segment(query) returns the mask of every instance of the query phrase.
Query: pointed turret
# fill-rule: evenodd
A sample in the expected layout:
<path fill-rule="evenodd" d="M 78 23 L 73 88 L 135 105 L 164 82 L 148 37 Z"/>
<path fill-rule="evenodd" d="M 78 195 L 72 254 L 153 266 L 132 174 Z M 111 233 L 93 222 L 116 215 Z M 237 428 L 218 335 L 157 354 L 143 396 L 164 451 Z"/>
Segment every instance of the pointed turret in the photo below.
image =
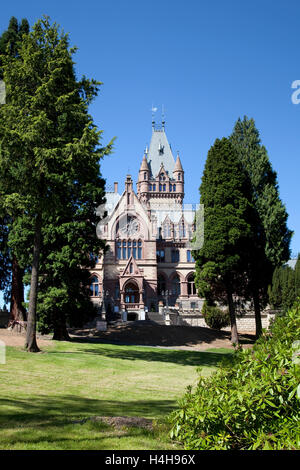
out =
<path fill-rule="evenodd" d="M 177 155 L 176 163 L 175 161 L 175 166 L 173 172 L 178 171 L 184 172 L 183 171 L 183 169 L 179 155 L 179 152 Z"/>

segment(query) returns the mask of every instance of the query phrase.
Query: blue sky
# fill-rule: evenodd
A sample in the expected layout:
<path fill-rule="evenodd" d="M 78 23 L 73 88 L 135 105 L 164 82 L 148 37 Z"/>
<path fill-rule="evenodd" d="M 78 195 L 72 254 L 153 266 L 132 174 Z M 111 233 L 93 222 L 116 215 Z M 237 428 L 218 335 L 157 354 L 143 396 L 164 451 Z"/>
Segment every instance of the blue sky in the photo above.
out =
<path fill-rule="evenodd" d="M 103 161 L 102 172 L 109 185 L 118 180 L 122 191 L 126 174 L 130 171 L 135 181 L 144 150 L 151 137 L 151 106 L 158 107 L 157 116 L 160 120 L 161 106 L 165 107 L 167 136 L 174 152 L 179 149 L 186 176 L 186 202 L 199 202 L 199 187 L 208 150 L 217 138 L 229 135 L 238 117 L 253 117 L 278 178 L 280 194 L 289 214 L 289 227 L 295 232 L 291 247 L 294 254 L 300 251 L 299 183 L 300 165 L 300 106 L 292 103 L 292 82 L 300 79 L 299 44 L 300 3 L 293 0 L 279 1 L 263 0 L 247 2 L 232 0 L 185 0 L 153 0 L 149 1 L 125 0 L 91 0 L 87 2 L 75 0 L 29 1 L 15 0 L 1 4 L 0 33 L 7 28 L 10 17 L 27 18 L 31 25 L 45 13 L 70 34 L 70 44 L 79 47 L 74 57 L 77 73 L 103 82 L 100 93 L 90 110 L 98 127 L 103 130 L 103 145 L 116 135 L 114 153 Z"/>

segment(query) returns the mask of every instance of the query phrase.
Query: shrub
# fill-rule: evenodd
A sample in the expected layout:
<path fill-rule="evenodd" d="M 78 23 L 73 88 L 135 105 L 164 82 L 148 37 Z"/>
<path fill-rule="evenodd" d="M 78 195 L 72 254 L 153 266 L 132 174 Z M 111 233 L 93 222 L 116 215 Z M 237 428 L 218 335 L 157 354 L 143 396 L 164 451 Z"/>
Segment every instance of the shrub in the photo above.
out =
<path fill-rule="evenodd" d="M 208 378 L 201 377 L 195 391 L 190 387 L 179 404 L 179 408 L 170 417 L 172 428 L 171 437 L 182 443 L 185 449 L 200 450 L 233 450 L 300 449 L 300 423 L 299 416 L 300 394 L 299 338 L 300 334 L 300 304 L 286 314 L 287 316 L 277 318 L 273 324 L 270 332 L 265 332 L 252 349 L 238 349 L 229 363 L 223 363 L 218 371 Z"/>
<path fill-rule="evenodd" d="M 202 308 L 202 314 L 204 317 L 206 324 L 211 328 L 220 330 L 222 328 L 230 325 L 230 318 L 228 310 L 223 311 L 219 308 L 215 306 L 209 306 L 205 301 Z"/>

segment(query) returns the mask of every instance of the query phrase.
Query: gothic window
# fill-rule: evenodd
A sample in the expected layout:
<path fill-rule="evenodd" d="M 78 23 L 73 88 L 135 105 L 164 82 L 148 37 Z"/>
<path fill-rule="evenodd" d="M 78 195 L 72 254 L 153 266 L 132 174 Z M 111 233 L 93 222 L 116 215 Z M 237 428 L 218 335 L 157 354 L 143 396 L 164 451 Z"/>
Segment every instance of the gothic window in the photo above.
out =
<path fill-rule="evenodd" d="M 165 252 L 162 248 L 161 250 L 157 250 L 156 255 L 157 253 L 157 262 L 164 262 L 165 260 Z"/>
<path fill-rule="evenodd" d="M 144 180 L 148 179 L 147 178 L 147 172 L 144 172 Z"/>
<path fill-rule="evenodd" d="M 160 183 L 159 187 L 159 191 L 162 191 L 162 185 Z"/>
<path fill-rule="evenodd" d="M 142 257 L 142 242 L 140 239 L 138 242 L 138 259 L 141 259 Z"/>
<path fill-rule="evenodd" d="M 132 275 L 133 271 L 133 263 L 130 263 L 129 273 L 130 272 Z"/>
<path fill-rule="evenodd" d="M 156 191 L 156 184 L 153 184 L 152 189 L 154 191 Z"/>
<path fill-rule="evenodd" d="M 97 276 L 93 276 L 91 279 L 90 284 L 90 288 L 91 296 L 98 296 L 99 294 L 99 281 Z"/>
<path fill-rule="evenodd" d="M 196 291 L 194 279 L 194 274 L 190 274 L 188 278 L 188 295 L 196 295 Z"/>
<path fill-rule="evenodd" d="M 126 259 L 126 246 L 127 244 L 125 240 L 122 242 L 122 258 L 125 259 Z"/>
<path fill-rule="evenodd" d="M 173 186 L 171 183 L 169 186 L 169 191 L 172 192 Z"/>
<path fill-rule="evenodd" d="M 161 293 L 166 291 L 166 282 L 164 276 L 160 274 L 161 275 L 158 275 L 157 287 L 157 291 L 158 295 L 162 295 L 163 294 Z"/>
<path fill-rule="evenodd" d="M 166 184 L 163 184 L 163 191 L 166 191 Z"/>
<path fill-rule="evenodd" d="M 186 232 L 184 222 L 182 221 L 179 226 L 179 237 L 181 238 L 185 238 Z"/>
<path fill-rule="evenodd" d="M 152 191 L 152 187 L 153 189 L 152 184 L 149 184 L 149 188 L 148 186 L 149 191 Z"/>
<path fill-rule="evenodd" d="M 178 275 L 179 274 L 176 274 L 172 281 L 172 294 L 178 296 L 180 295 L 180 279 Z"/>
<path fill-rule="evenodd" d="M 176 192 L 176 186 L 177 185 L 173 184 L 173 192 Z"/>
<path fill-rule="evenodd" d="M 137 285 L 134 283 L 129 283 L 125 288 L 125 303 L 138 303 L 139 301 L 139 291 Z"/>
<path fill-rule="evenodd" d="M 179 262 L 179 250 L 172 250 L 171 255 L 171 257 L 172 263 L 176 263 Z"/>
<path fill-rule="evenodd" d="M 187 250 L 187 262 L 195 262 L 194 258 L 193 257 L 192 252 L 191 250 Z"/>
<path fill-rule="evenodd" d="M 127 246 L 127 258 L 129 259 L 131 255 L 132 242 L 129 240 L 128 239 Z"/>
<path fill-rule="evenodd" d="M 121 259 L 121 241 L 117 241 L 116 244 L 116 251 L 117 259 Z"/>
<path fill-rule="evenodd" d="M 133 258 L 136 259 L 137 251 L 137 243 L 135 239 L 133 242 Z"/>
<path fill-rule="evenodd" d="M 181 175 L 182 174 L 178 173 L 178 181 L 182 180 L 181 179 Z"/>
<path fill-rule="evenodd" d="M 171 234 L 171 230 L 170 225 L 169 223 L 165 223 L 163 227 L 163 237 L 164 239 L 169 238 L 170 238 Z"/>

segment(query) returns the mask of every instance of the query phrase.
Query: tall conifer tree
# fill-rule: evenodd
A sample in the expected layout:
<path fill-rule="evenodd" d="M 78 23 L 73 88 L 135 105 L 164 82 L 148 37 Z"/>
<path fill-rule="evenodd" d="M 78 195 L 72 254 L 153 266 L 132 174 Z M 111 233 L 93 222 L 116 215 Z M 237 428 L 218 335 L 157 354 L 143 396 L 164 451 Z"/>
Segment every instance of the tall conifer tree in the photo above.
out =
<path fill-rule="evenodd" d="M 288 214 L 280 198 L 276 173 L 272 168 L 266 149 L 261 143 L 260 136 L 253 119 L 249 119 L 245 116 L 243 120 L 239 119 L 236 123 L 230 139 L 238 154 L 240 160 L 251 182 L 252 198 L 258 216 L 254 222 L 253 227 L 254 236 L 253 242 L 249 248 L 251 252 L 248 269 L 249 285 L 254 306 L 256 322 L 256 335 L 260 335 L 262 330 L 260 310 L 268 303 L 268 287 L 271 282 L 273 272 L 276 266 L 280 266 L 289 259 L 290 253 L 289 247 L 292 233 L 287 226 Z"/>
<path fill-rule="evenodd" d="M 74 190 L 78 196 L 74 203 L 86 222 L 89 207 L 91 213 L 103 199 L 104 193 L 103 182 L 100 178 L 100 159 L 111 150 L 109 146 L 103 148 L 99 146 L 101 134 L 96 128 L 91 117 L 88 113 L 88 105 L 97 94 L 100 83 L 84 78 L 80 81 L 76 80 L 72 58 L 75 48 L 70 49 L 67 35 L 60 32 L 56 24 L 50 25 L 49 18 L 45 17 L 35 24 L 32 31 L 25 37 L 18 52 L 18 58 L 14 58 L 2 56 L 4 80 L 7 86 L 8 104 L 0 108 L 0 121 L 5 124 L 0 126 L 0 178 L 10 178 L 14 192 L 5 196 L 5 203 L 12 208 L 20 206 L 33 223 L 33 238 L 29 304 L 27 323 L 26 349 L 33 352 L 39 350 L 36 341 L 36 315 L 43 228 L 47 222 L 48 216 L 61 215 L 67 202 L 66 198 Z M 87 202 L 80 191 L 89 191 L 90 198 Z M 18 244 L 16 238 L 11 242 Z"/>
<path fill-rule="evenodd" d="M 24 297 L 24 289 L 23 280 L 24 270 L 21 266 L 15 254 L 8 248 L 8 235 L 9 227 L 12 223 L 12 219 L 3 206 L 4 199 L 1 196 L 3 192 L 3 186 L 0 194 L 0 202 L 2 218 L 2 234 L 1 236 L 2 248 L 1 252 L 2 266 L 6 268 L 0 274 L 4 285 L 1 287 L 5 289 L 5 298 L 10 301 L 10 321 L 9 323 L 12 327 L 21 321 L 26 319 L 26 313 L 23 305 Z M 29 24 L 27 19 L 22 19 L 20 25 L 15 17 L 11 17 L 7 30 L 0 36 L 0 54 L 14 58 L 18 57 L 18 51 L 24 35 L 29 33 Z M 2 59 L 0 55 L 0 79 L 4 76 L 1 68 Z M 8 280 L 11 276 L 11 281 Z M 10 297 L 9 294 L 9 287 L 10 289 Z"/>
<path fill-rule="evenodd" d="M 228 139 L 222 138 L 221 140 L 217 139 L 208 153 L 200 189 L 201 196 L 200 201 L 204 206 L 204 243 L 202 248 L 195 253 L 196 263 L 196 283 L 200 296 L 205 296 L 208 301 L 216 300 L 228 305 L 231 322 L 231 339 L 232 343 L 238 343 L 234 297 L 242 294 L 245 289 L 245 272 L 248 256 L 248 249 L 252 234 L 250 221 L 252 216 L 251 195 L 249 183 L 235 150 Z"/>

